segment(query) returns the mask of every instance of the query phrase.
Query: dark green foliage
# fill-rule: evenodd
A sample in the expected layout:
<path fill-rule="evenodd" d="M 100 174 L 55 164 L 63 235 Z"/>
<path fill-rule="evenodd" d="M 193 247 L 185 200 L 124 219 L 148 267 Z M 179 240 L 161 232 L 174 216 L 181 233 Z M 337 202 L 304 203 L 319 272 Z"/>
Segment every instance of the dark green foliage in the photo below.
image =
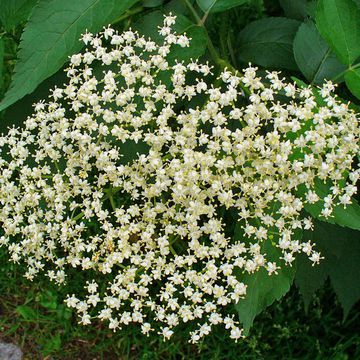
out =
<path fill-rule="evenodd" d="M 140 359 L 157 360 L 238 360 L 319 359 L 358 359 L 360 355 L 360 327 L 358 319 L 359 306 L 352 309 L 346 321 L 342 322 L 342 311 L 328 283 L 313 296 L 308 313 L 305 315 L 301 299 L 295 287 L 279 301 L 274 303 L 256 318 L 252 329 L 247 337 L 237 343 L 228 340 L 228 336 L 221 327 L 216 327 L 213 333 L 201 343 L 196 345 L 189 344 L 184 337 L 185 330 L 176 334 L 171 342 L 165 342 L 155 334 L 149 337 L 141 335 L 138 327 L 130 327 L 114 333 L 99 322 L 90 327 L 78 325 L 68 309 L 60 302 L 61 290 L 50 286 L 45 279 L 32 284 L 23 278 L 19 267 L 9 263 L 0 249 L 0 290 L 2 295 L 0 299 L 0 334 L 3 341 L 16 342 L 26 350 L 27 360 L 44 359 L 48 354 L 50 359 L 63 360 L 92 360 L 96 359 L 111 360 L 136 360 Z M 26 308 L 25 314 L 31 318 L 23 318 L 20 308 Z"/>
<path fill-rule="evenodd" d="M 175 63 L 175 60 L 180 61 L 187 61 L 201 57 L 206 50 L 207 38 L 204 28 L 195 24 L 185 16 L 179 14 L 175 28 L 178 33 L 182 33 L 186 32 L 192 40 L 190 46 L 182 49 L 179 45 L 174 45 L 172 50 L 167 59 L 172 63 Z M 162 38 L 158 31 L 158 27 L 163 23 L 164 11 L 156 10 L 141 17 L 134 25 L 134 29 L 147 38 L 149 37 L 155 41 L 161 42 Z"/>
<path fill-rule="evenodd" d="M 285 15 L 290 18 L 301 20 L 305 18 L 307 14 L 307 9 L 308 7 L 307 0 L 279 0 L 279 2 L 284 11 Z"/>
<path fill-rule="evenodd" d="M 143 3 L 143 6 L 147 8 L 151 8 L 156 7 L 162 5 L 164 1 L 162 0 L 143 0 L 142 5 Z"/>
<path fill-rule="evenodd" d="M 247 3 L 249 0 L 196 0 L 197 3 L 203 12 L 211 12 L 213 13 L 218 12 L 222 12 L 243 4 Z"/>
<path fill-rule="evenodd" d="M 312 241 L 321 252 L 324 258 L 319 265 L 311 266 L 305 261 L 301 260 L 296 273 L 296 283 L 299 287 L 307 308 L 315 291 L 324 283 L 325 279 L 329 276 L 336 293 L 344 310 L 344 317 L 347 316 L 351 308 L 360 298 L 360 264 L 359 260 L 360 256 L 360 232 L 320 222 L 316 222 L 314 231 L 310 231 L 304 234 L 304 239 Z"/>
<path fill-rule="evenodd" d="M 352 203 L 344 208 L 343 206 L 339 205 L 334 208 L 332 216 L 326 219 L 321 215 L 321 211 L 323 208 L 323 201 L 321 200 L 314 204 L 306 204 L 305 207 L 306 211 L 310 213 L 312 217 L 317 218 L 324 221 L 357 230 L 360 230 L 360 206 L 356 200 L 354 199 Z M 316 192 L 322 199 L 330 193 L 330 184 L 325 184 L 319 180 L 318 180 L 315 185 Z"/>
<path fill-rule="evenodd" d="M 239 318 L 244 327 L 245 334 L 248 334 L 251 327 L 256 316 L 260 313 L 275 301 L 278 300 L 289 291 L 295 275 L 295 266 L 284 266 L 284 264 L 278 264 L 282 267 L 277 272 L 277 274 L 273 274 L 270 276 L 266 270 L 262 268 L 255 274 L 244 274 L 241 278 L 243 282 L 247 285 L 247 293 L 245 298 L 240 300 L 235 306 L 236 309 L 239 315 Z M 277 261 L 282 253 L 267 240 L 262 247 L 263 252 L 267 254 L 268 261 Z"/>
<path fill-rule="evenodd" d="M 3 71 L 4 65 L 3 67 L 4 61 L 4 47 L 5 47 L 3 39 L 0 38 L 0 89 L 3 85 Z"/>
<path fill-rule="evenodd" d="M 312 21 L 305 21 L 299 28 L 294 40 L 294 52 L 295 60 L 299 68 L 305 77 L 310 83 L 319 84 L 323 83 L 324 79 L 331 79 L 333 78 L 346 69 L 345 65 L 341 64 L 319 33 L 315 25 Z"/>
<path fill-rule="evenodd" d="M 27 21 L 30 14 L 34 6 L 38 0 L 0 0 L 0 20 L 3 27 L 8 31 L 12 30 L 15 27 L 22 23 Z"/>
<path fill-rule="evenodd" d="M 265 67 L 276 68 L 283 68 L 291 70 L 297 70 L 297 66 L 293 54 L 293 40 L 300 24 L 297 20 L 282 18 L 277 18 L 265 18 L 251 23 L 244 28 L 239 35 L 239 51 L 240 59 L 246 63 L 251 62 Z"/>

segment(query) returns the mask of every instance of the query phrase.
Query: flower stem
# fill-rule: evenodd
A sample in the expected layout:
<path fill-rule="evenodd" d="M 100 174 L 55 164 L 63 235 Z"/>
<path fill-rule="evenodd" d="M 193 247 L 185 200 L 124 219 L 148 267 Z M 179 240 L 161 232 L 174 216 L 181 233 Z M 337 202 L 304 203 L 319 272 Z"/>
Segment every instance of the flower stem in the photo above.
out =
<path fill-rule="evenodd" d="M 240 72 L 232 66 L 229 62 L 224 59 L 220 57 L 214 45 L 211 40 L 207 30 L 204 24 L 204 21 L 201 19 L 192 5 L 189 0 L 183 0 L 186 5 L 193 16 L 195 21 L 197 22 L 197 25 L 201 26 L 205 31 L 205 33 L 207 37 L 207 48 L 215 64 L 219 66 L 220 70 L 221 71 L 225 69 L 227 69 L 233 73 L 234 74 L 236 74 Z M 242 90 L 243 90 L 245 94 L 250 95 L 250 91 L 247 87 L 240 83 L 240 86 Z"/>
<path fill-rule="evenodd" d="M 351 66 L 340 73 L 336 76 L 331 79 L 331 81 L 335 82 L 339 79 L 349 71 L 355 70 L 356 69 L 360 67 L 360 63 L 358 63 L 356 64 L 352 66 Z"/>

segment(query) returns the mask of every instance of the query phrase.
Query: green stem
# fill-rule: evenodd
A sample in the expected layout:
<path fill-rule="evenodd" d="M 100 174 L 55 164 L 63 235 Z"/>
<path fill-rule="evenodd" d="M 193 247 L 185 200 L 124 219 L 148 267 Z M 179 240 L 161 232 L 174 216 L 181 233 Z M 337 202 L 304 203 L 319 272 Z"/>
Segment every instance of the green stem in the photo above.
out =
<path fill-rule="evenodd" d="M 113 196 L 113 190 L 112 185 L 108 191 L 108 198 L 110 201 L 111 206 L 114 211 L 115 211 L 117 207 L 116 206 Z"/>
<path fill-rule="evenodd" d="M 188 8 L 194 18 L 199 25 L 202 23 L 202 19 L 201 19 L 192 5 L 189 0 L 183 0 L 183 1 Z"/>
<path fill-rule="evenodd" d="M 237 63 L 234 50 L 232 46 L 231 35 L 230 31 L 228 34 L 227 41 L 228 49 L 232 63 L 234 64 L 235 68 L 237 68 Z"/>
<path fill-rule="evenodd" d="M 240 72 L 234 68 L 229 62 L 224 59 L 220 57 L 216 49 L 211 40 L 207 30 L 203 22 L 192 5 L 189 0 L 183 0 L 186 5 L 190 11 L 198 25 L 202 27 L 205 31 L 205 33 L 207 37 L 207 48 L 210 54 L 210 55 L 217 66 L 219 66 L 220 70 L 221 71 L 225 69 L 225 68 L 232 72 L 234 74 L 236 74 Z M 250 91 L 247 87 L 240 83 L 240 86 L 242 90 L 243 90 L 245 94 L 250 95 Z"/>
<path fill-rule="evenodd" d="M 331 81 L 335 82 L 349 71 L 351 71 L 356 69 L 360 67 L 360 63 L 358 63 L 353 66 L 351 66 L 343 71 L 339 74 L 331 79 Z"/>
<path fill-rule="evenodd" d="M 103 196 L 104 197 L 100 200 L 103 202 L 109 199 L 110 201 L 110 202 L 114 201 L 109 197 L 111 197 L 117 193 L 122 189 L 120 188 L 111 188 L 111 192 L 107 192 L 107 194 Z M 71 220 L 75 221 L 75 222 L 83 217 L 84 217 L 84 212 L 81 212 Z M 111 204 L 114 210 L 117 208 L 116 207 L 115 203 L 112 203 Z M 114 208 L 115 206 L 115 209 Z"/>
<path fill-rule="evenodd" d="M 59 165 L 57 161 L 55 161 L 54 164 L 56 169 L 58 173 L 62 173 L 61 172 Z"/>
<path fill-rule="evenodd" d="M 229 17 L 227 13 L 226 13 L 222 16 L 221 20 L 220 31 L 220 44 L 221 54 L 222 58 L 229 62 L 228 53 L 228 48 L 227 43 L 229 28 Z"/>

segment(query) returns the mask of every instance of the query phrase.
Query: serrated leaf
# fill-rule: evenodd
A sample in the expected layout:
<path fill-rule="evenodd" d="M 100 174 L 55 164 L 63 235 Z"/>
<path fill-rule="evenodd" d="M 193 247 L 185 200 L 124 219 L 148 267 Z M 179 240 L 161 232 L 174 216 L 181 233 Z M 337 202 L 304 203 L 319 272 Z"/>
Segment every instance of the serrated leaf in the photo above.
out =
<path fill-rule="evenodd" d="M 338 58 L 343 64 L 350 66 L 360 55 L 360 8 L 355 4 L 353 0 L 319 0 L 316 13 L 316 24 L 319 31 L 322 36 L 327 42 Z"/>
<path fill-rule="evenodd" d="M 301 20 L 305 18 L 307 14 L 307 0 L 279 0 L 280 5 L 283 9 L 286 16 L 286 17 Z"/>
<path fill-rule="evenodd" d="M 23 22 L 27 20 L 33 8 L 38 0 L 0 0 L 0 20 L 2 24 L 6 31 L 10 31 L 10 30 Z"/>
<path fill-rule="evenodd" d="M 319 201 L 314 204 L 307 204 L 304 206 L 306 211 L 310 213 L 312 217 L 317 218 L 323 221 L 333 224 L 337 224 L 341 226 L 350 228 L 356 230 L 360 230 L 360 206 L 356 200 L 352 198 L 352 203 L 345 208 L 344 206 L 340 205 L 335 206 L 331 217 L 325 218 L 321 215 L 321 211 L 323 208 L 323 201 Z M 331 191 L 330 189 L 331 185 L 326 184 L 319 180 L 315 182 L 315 190 L 321 199 L 328 195 Z"/>
<path fill-rule="evenodd" d="M 247 292 L 245 298 L 240 300 L 235 306 L 239 316 L 239 319 L 243 326 L 245 334 L 248 334 L 250 327 L 251 327 L 256 316 L 275 301 L 278 300 L 288 292 L 293 281 L 295 273 L 295 266 L 284 266 L 283 263 L 281 269 L 279 269 L 277 274 L 268 275 L 267 271 L 262 268 L 254 274 L 245 274 L 239 277 L 247 286 Z M 267 259 L 271 261 L 278 261 L 281 256 L 280 250 L 272 245 L 270 241 L 266 241 L 263 245 L 262 252 L 267 254 Z"/>
<path fill-rule="evenodd" d="M 33 104 L 38 102 L 43 99 L 47 98 L 49 94 L 49 89 L 56 87 L 54 86 L 61 87 L 67 80 L 66 74 L 61 68 L 59 71 L 45 80 L 37 87 L 35 91 L 30 94 L 25 96 L 14 104 L 8 107 L 5 111 L 1 124 L 2 129 L 6 129 L 14 125 L 21 127 L 25 119 L 33 113 Z"/>
<path fill-rule="evenodd" d="M 312 21 L 302 23 L 298 30 L 294 40 L 294 54 L 295 60 L 299 68 L 308 81 L 312 83 L 319 84 L 323 83 L 325 79 L 331 79 L 346 69 L 346 67 L 340 63 L 325 41 L 322 38 L 315 25 Z"/>
<path fill-rule="evenodd" d="M 353 95 L 360 99 L 360 69 L 356 69 L 347 71 L 344 76 L 346 84 L 349 89 Z"/>
<path fill-rule="evenodd" d="M 41 82 L 53 74 L 67 61 L 68 56 L 79 51 L 82 45 L 78 38 L 86 31 L 98 32 L 104 26 L 114 21 L 130 7 L 138 1 L 136 0 L 49 0 L 41 0 L 34 9 L 22 36 L 18 57 L 11 86 L 4 99 L 0 104 L 0 111 L 4 109 L 35 89 Z"/>
<path fill-rule="evenodd" d="M 313 285 L 313 277 L 317 277 L 316 272 L 320 271 L 325 273 L 325 277 L 329 276 L 332 284 L 340 302 L 344 310 L 344 319 L 347 316 L 351 308 L 360 298 L 360 264 L 359 260 L 360 256 L 360 232 L 348 229 L 318 221 L 316 221 L 314 231 L 308 231 L 304 233 L 304 241 L 309 240 L 313 241 L 317 250 L 319 250 L 324 258 L 319 265 L 303 267 L 299 265 L 297 268 L 296 280 L 297 284 L 299 278 L 304 278 L 308 279 L 308 283 L 303 282 L 302 286 L 305 292 L 312 294 L 311 288 Z"/>
<path fill-rule="evenodd" d="M 222 12 L 243 4 L 248 3 L 248 0 L 196 0 L 196 1 L 198 5 L 204 13 L 210 13 Z"/>
<path fill-rule="evenodd" d="M 293 54 L 293 41 L 296 33 L 301 23 L 296 20 L 278 17 L 270 17 L 255 21 L 246 26 L 240 33 L 239 38 L 239 55 L 241 60 L 246 63 L 251 62 L 266 67 L 273 67 L 294 70 L 298 70 Z"/>

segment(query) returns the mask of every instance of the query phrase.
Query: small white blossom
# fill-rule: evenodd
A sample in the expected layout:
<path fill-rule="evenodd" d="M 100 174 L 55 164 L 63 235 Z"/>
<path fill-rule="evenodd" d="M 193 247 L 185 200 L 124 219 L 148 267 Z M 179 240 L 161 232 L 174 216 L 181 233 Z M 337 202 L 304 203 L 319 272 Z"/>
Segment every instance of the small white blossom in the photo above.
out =
<path fill-rule="evenodd" d="M 113 331 L 137 322 L 143 334 L 156 331 L 166 339 L 170 338 L 179 324 L 196 321 L 197 329 L 190 334 L 190 341 L 196 342 L 209 333 L 214 325 L 222 324 L 235 341 L 242 337 L 241 327 L 229 314 L 229 305 L 246 296 L 246 285 L 241 282 L 241 273 L 253 274 L 263 268 L 273 277 L 282 266 L 292 265 L 297 253 L 305 253 L 314 264 L 322 259 L 313 243 L 300 241 L 296 230 L 310 230 L 313 226 L 311 219 L 302 217 L 306 204 L 321 204 L 323 216 L 330 217 L 335 206 L 350 204 L 360 173 L 353 160 L 359 155 L 359 124 L 357 115 L 333 96 L 334 85 L 328 82 L 319 90 L 327 105 L 318 107 L 312 88 L 301 89 L 279 77 L 280 73 L 268 72 L 265 79 L 250 65 L 241 76 L 225 69 L 219 76 L 219 85 L 209 85 L 210 66 L 196 60 L 171 65 L 168 57 L 174 45 L 189 46 L 190 40 L 186 34 L 177 35 L 173 30 L 175 16 L 166 16 L 159 31 L 164 41 L 159 45 L 130 30 L 120 34 L 109 27 L 96 36 L 86 32 L 81 38 L 88 47 L 84 53 L 71 56 L 67 72 L 68 82 L 63 88 L 55 88 L 47 101 L 38 102 L 23 129 L 11 128 L 0 140 L 0 245 L 8 249 L 11 261 L 27 263 L 26 277 L 31 280 L 43 271 L 51 281 L 62 284 L 73 268 L 95 278 L 83 284 L 86 295 L 72 294 L 64 302 L 76 311 L 82 324 L 90 324 L 94 317 L 106 322 Z M 242 239 L 229 237 L 222 211 L 231 213 Z M 330 191 L 321 198 L 313 185 L 319 180 L 332 185 Z M 275 246 L 281 255 L 279 259 L 269 259 L 263 245 Z M 179 111 L 179 105 L 196 103 L 204 98 L 202 105 Z M 91 65 L 95 60 L 103 65 L 103 72 L 92 71 Z M 277 102 L 279 92 L 289 98 L 285 103 Z M 250 94 L 246 104 L 242 100 L 245 88 Z M 129 161 L 129 149 L 135 146 L 137 150 Z M 170 83 L 161 83 L 162 74 Z"/>

